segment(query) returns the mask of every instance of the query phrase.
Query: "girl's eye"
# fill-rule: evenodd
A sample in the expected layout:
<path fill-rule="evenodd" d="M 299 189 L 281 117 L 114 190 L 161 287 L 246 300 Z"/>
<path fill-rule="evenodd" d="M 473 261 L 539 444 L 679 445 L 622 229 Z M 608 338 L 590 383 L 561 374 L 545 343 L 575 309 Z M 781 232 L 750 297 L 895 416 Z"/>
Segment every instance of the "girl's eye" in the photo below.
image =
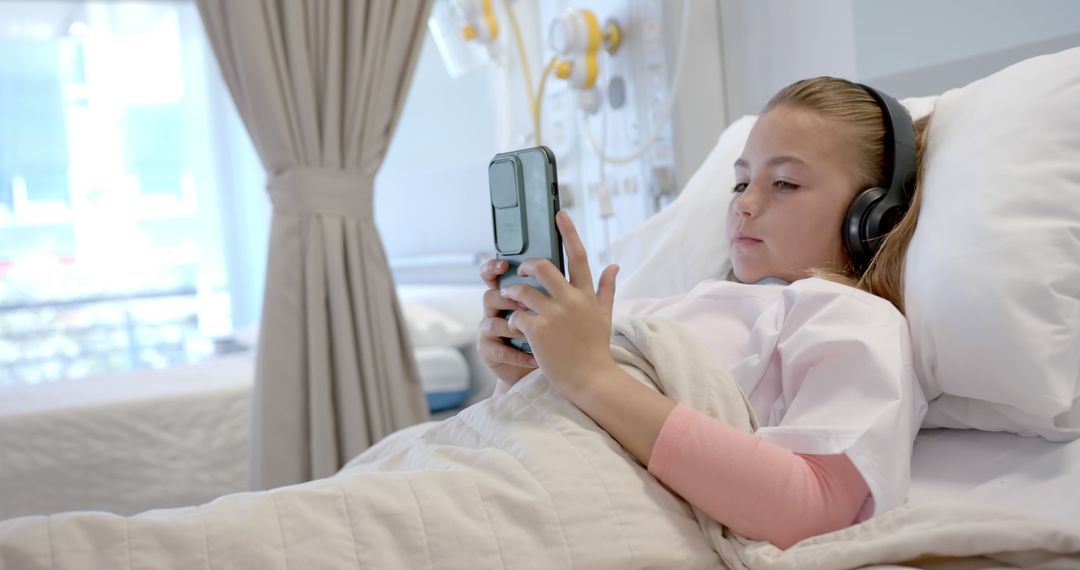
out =
<path fill-rule="evenodd" d="M 732 188 L 732 192 L 737 194 L 741 193 L 745 191 L 748 185 L 749 184 L 742 182 L 744 183 L 738 183 Z"/>
<path fill-rule="evenodd" d="M 774 184 L 778 190 L 786 192 L 795 190 L 800 186 L 783 180 L 777 180 Z"/>

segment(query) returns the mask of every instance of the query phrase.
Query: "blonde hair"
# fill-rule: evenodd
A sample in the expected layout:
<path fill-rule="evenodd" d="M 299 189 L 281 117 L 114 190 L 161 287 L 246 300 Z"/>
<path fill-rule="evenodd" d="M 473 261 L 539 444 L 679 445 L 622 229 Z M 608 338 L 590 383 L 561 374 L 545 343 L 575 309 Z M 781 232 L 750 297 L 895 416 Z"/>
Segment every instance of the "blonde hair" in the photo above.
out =
<path fill-rule="evenodd" d="M 883 114 L 875 99 L 860 86 L 847 80 L 831 77 L 817 77 L 796 82 L 781 90 L 769 100 L 761 114 L 779 106 L 790 106 L 811 111 L 826 119 L 840 121 L 857 142 L 857 147 L 860 151 L 856 164 L 852 165 L 858 191 L 872 187 L 886 187 L 889 183 L 885 160 Z M 930 115 L 915 121 L 917 174 L 913 198 L 908 210 L 899 222 L 886 236 L 874 257 L 861 274 L 852 266 L 843 269 L 829 268 L 815 268 L 810 271 L 811 275 L 852 286 L 888 300 L 904 313 L 903 280 L 905 255 L 915 229 L 921 201 L 923 171 L 922 163 L 925 152 Z"/>

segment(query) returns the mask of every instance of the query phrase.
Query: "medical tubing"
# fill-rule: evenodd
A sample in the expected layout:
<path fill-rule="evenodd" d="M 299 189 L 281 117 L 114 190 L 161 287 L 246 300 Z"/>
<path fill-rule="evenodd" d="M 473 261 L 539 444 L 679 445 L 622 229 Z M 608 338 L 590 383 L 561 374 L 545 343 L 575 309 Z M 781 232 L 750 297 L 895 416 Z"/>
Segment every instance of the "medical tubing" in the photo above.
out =
<path fill-rule="evenodd" d="M 522 36 L 519 24 L 511 4 L 510 0 L 504 0 L 503 4 L 509 18 L 515 41 L 522 67 L 522 73 L 526 86 L 527 97 L 529 101 L 530 110 L 536 109 L 537 101 L 537 97 L 533 87 L 531 76 L 531 70 L 529 66 Z M 539 145 L 539 125 L 536 119 L 536 113 L 533 111 L 534 125 L 534 132 L 536 132 L 537 145 Z"/>
<path fill-rule="evenodd" d="M 689 16 L 692 0 L 684 0 L 681 37 L 674 72 L 668 92 L 668 102 L 661 120 L 652 134 L 643 145 L 626 156 L 614 157 L 606 154 L 606 150 L 599 149 L 593 137 L 589 126 L 588 113 L 583 111 L 583 128 L 589 147 L 601 160 L 614 164 L 625 164 L 638 160 L 648 152 L 656 143 L 670 120 L 673 110 L 681 80 L 684 65 L 689 25 Z"/>
<path fill-rule="evenodd" d="M 543 96 L 547 79 L 558 60 L 554 56 L 544 69 L 540 79 L 537 96 L 532 103 L 532 115 L 535 131 L 535 140 L 537 146 L 541 145 L 541 124 Z"/>

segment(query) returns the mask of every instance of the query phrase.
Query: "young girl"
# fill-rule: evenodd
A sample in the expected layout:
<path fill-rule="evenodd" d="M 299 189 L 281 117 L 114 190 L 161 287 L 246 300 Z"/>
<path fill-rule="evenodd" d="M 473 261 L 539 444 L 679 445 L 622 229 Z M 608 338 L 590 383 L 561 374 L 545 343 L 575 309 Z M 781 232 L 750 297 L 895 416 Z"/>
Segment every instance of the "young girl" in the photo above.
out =
<path fill-rule="evenodd" d="M 565 211 L 556 219 L 566 245 L 570 275 L 569 284 L 548 260 L 530 260 L 520 265 L 519 274 L 536 276 L 552 296 L 520 284 L 498 291 L 497 278 L 508 269 L 505 262 L 490 259 L 480 271 L 488 286 L 478 350 L 499 379 L 496 398 L 538 366 L 551 383 L 631 452 L 658 479 L 719 522 L 741 534 L 785 548 L 809 536 L 837 530 L 903 503 L 909 486 L 911 448 L 927 405 L 913 372 L 902 295 L 903 257 L 915 226 L 919 204 L 918 186 L 908 211 L 864 269 L 845 250 L 841 229 L 849 206 L 863 189 L 889 186 L 892 166 L 888 162 L 884 113 L 868 90 L 845 80 L 824 77 L 797 82 L 774 95 L 753 128 L 735 168 L 737 182 L 726 220 L 733 269 L 728 280 L 705 280 L 683 296 L 613 303 L 617 265 L 605 268 L 595 293 L 584 247 Z M 615 364 L 608 349 L 612 314 L 653 314 L 677 320 L 690 329 L 725 364 L 748 398 L 762 427 L 751 436 L 644 387 Z M 501 337 L 528 338 L 533 357 L 507 346 Z M 928 120 L 915 122 L 916 155 L 921 158 Z M 507 320 L 499 317 L 501 310 L 514 310 Z"/>

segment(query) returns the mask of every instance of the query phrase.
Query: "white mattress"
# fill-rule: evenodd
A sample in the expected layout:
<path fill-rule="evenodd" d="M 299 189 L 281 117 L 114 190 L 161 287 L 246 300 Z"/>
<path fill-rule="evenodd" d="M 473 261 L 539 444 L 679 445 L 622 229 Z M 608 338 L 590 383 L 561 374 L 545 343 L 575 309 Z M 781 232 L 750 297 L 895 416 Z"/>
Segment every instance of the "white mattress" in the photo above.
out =
<path fill-rule="evenodd" d="M 921 431 L 915 443 L 912 468 L 912 484 L 908 499 L 912 502 L 933 502 L 943 500 L 970 500 L 985 505 L 1023 513 L 1080 527 L 1080 441 L 1057 443 L 1005 433 L 964 430 L 933 429 Z"/>

